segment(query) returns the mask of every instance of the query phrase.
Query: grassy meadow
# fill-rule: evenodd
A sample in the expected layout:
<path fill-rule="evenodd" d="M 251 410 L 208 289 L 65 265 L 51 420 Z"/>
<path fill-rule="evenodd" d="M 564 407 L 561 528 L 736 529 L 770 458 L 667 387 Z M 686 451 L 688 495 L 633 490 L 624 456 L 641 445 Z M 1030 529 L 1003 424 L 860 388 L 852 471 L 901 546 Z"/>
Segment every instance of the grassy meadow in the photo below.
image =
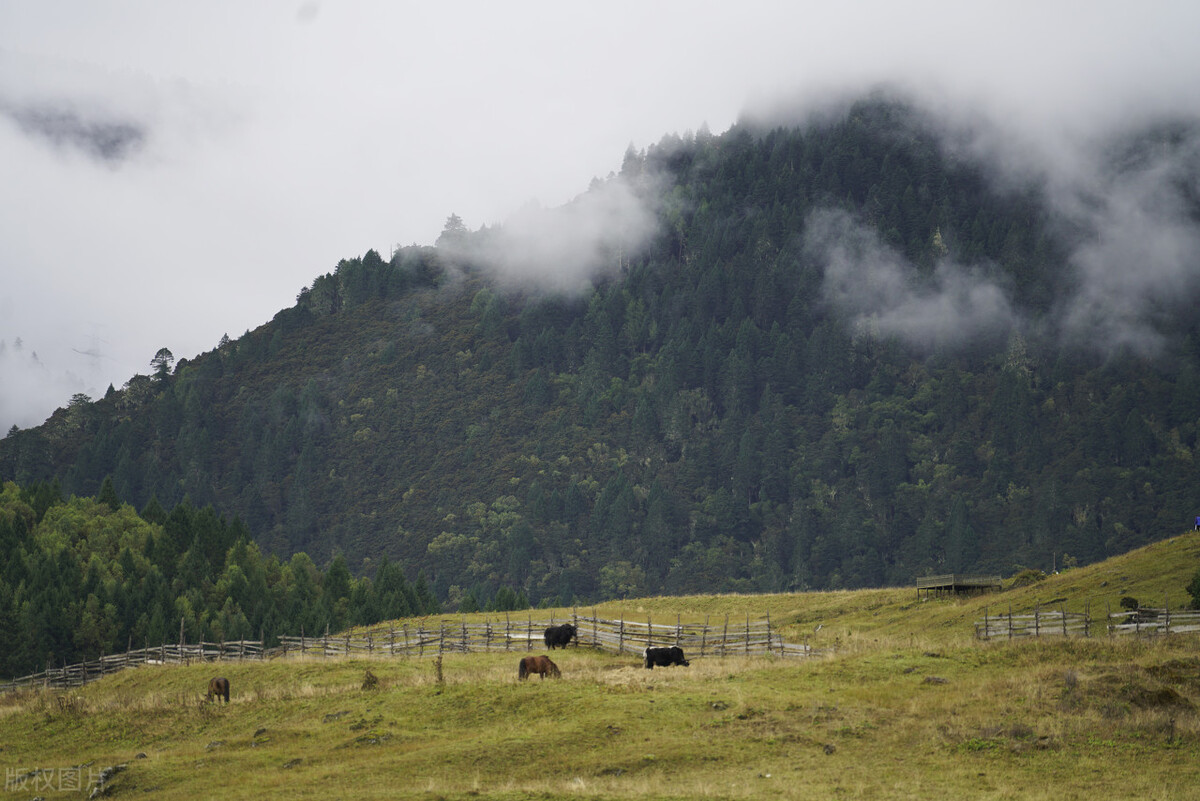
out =
<path fill-rule="evenodd" d="M 636 658 L 573 648 L 552 653 L 563 678 L 517 682 L 518 653 L 360 659 L 287 658 L 262 662 L 140 667 L 71 691 L 30 691 L 0 696 L 0 760 L 7 774 L 3 798 L 80 798 L 102 767 L 125 765 L 108 783 L 109 797 L 198 798 L 645 799 L 669 798 L 898 799 L 950 794 L 969 799 L 1186 799 L 1200 796 L 1200 635 L 976 642 L 971 625 L 985 610 L 1026 612 L 1036 603 L 1101 616 L 1128 594 L 1146 606 L 1185 605 L 1187 582 L 1200 566 L 1200 534 L 1189 533 L 1121 557 L 990 596 L 918 600 L 912 588 L 759 596 L 717 596 L 644 599 L 596 607 L 601 616 L 653 617 L 655 622 L 770 616 L 789 641 L 807 640 L 824 654 L 810 659 L 759 657 L 693 658 L 691 666 L 646 671 Z M 234 694 L 228 707 L 203 701 L 207 680 L 218 673 L 230 677 Z"/>

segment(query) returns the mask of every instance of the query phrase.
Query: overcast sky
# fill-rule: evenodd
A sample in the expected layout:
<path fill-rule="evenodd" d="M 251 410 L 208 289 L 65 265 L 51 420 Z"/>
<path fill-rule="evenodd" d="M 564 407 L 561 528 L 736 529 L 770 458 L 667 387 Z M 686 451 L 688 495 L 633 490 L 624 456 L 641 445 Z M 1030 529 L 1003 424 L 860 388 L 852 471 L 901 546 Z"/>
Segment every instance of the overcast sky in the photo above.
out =
<path fill-rule="evenodd" d="M 1065 155 L 1075 139 L 1147 112 L 1200 113 L 1200 3 L 725 2 L 467 3 L 309 1 L 163 3 L 158 0 L 0 1 L 0 370 L 0 430 L 36 425 L 78 391 L 96 396 L 142 372 L 161 346 L 189 358 L 268 320 L 319 274 L 373 247 L 387 257 L 396 245 L 431 244 L 452 212 L 472 228 L 499 223 L 527 204 L 560 205 L 619 167 L 624 150 L 705 125 L 720 134 L 749 108 L 808 102 L 882 82 L 900 83 L 946 111 L 986 115 L 1002 124 L 1018 152 Z"/>

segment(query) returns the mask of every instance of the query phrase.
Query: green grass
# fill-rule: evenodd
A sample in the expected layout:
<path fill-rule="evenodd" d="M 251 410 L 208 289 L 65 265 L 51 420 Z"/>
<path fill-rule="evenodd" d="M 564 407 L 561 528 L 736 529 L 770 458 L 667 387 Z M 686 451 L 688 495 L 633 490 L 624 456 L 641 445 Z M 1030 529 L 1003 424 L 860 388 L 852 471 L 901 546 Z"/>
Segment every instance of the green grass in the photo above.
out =
<path fill-rule="evenodd" d="M 806 633 L 815 646 L 838 646 L 831 655 L 805 660 L 770 658 L 694 658 L 691 667 L 645 671 L 635 659 L 577 649 L 555 652 L 563 679 L 516 681 L 517 654 L 445 655 L 439 684 L 433 658 L 352 660 L 282 659 L 268 662 L 143 667 L 70 692 L 29 692 L 0 698 L 0 758 L 10 779 L 32 769 L 129 764 L 111 783 L 114 797 L 185 798 L 420 798 L 424 799 L 909 798 L 949 793 L 971 799 L 1175 799 L 1193 797 L 1200 782 L 1200 637 L 1193 635 L 1154 639 L 1106 638 L 980 643 L 970 629 L 986 603 L 1022 610 L 1061 596 L 1072 610 L 1090 601 L 1094 610 L 1127 594 L 1158 606 L 1163 593 L 1178 595 L 1200 562 L 1200 537 L 1189 534 L 1114 560 L 985 598 L 918 602 L 912 589 L 763 596 L 724 596 L 647 599 L 623 604 L 626 616 L 649 614 L 657 621 L 770 615 L 793 640 Z M 226 707 L 202 701 L 208 678 L 219 673 L 232 679 L 233 702 Z M 76 797 L 52 787 L 8 787 L 5 797 Z M 367 669 L 380 679 L 375 689 L 361 689 Z M 623 610 L 616 604 L 598 608 L 607 617 Z"/>

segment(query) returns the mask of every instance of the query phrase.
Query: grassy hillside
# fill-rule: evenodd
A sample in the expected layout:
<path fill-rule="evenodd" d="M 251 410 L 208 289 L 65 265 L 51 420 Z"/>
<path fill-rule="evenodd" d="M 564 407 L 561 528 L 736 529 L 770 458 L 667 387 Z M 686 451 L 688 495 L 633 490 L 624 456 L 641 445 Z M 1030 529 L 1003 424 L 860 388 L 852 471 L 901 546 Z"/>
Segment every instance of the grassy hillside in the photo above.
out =
<path fill-rule="evenodd" d="M 1006 589 L 1001 594 L 919 600 L 911 587 L 831 592 L 665 597 L 596 606 L 604 616 L 653 614 L 663 622 L 678 614 L 686 619 L 703 620 L 707 614 L 712 621 L 728 613 L 735 622 L 749 613 L 754 619 L 768 615 L 787 641 L 806 641 L 817 647 L 851 647 L 865 640 L 875 647 L 895 647 L 918 641 L 934 647 L 964 647 L 973 640 L 973 623 L 990 610 L 990 614 L 1031 612 L 1039 603 L 1057 610 L 1064 601 L 1069 612 L 1082 612 L 1090 605 L 1092 617 L 1103 617 L 1109 608 L 1119 613 L 1121 597 L 1136 597 L 1143 606 L 1181 608 L 1191 602 L 1185 588 L 1200 566 L 1200 533 L 1189 532 L 1089 566 L 1062 571 L 1035 583 Z M 560 617 L 570 610 L 558 610 Z"/>
<path fill-rule="evenodd" d="M 5 697 L 0 704 L 0 750 L 13 798 L 67 797 L 53 787 L 13 786 L 31 767 L 60 770 L 81 765 L 84 776 L 107 765 L 128 764 L 111 782 L 115 797 L 323 798 L 335 794 L 363 798 L 910 798 L 945 792 L 978 799 L 1083 799 L 1102 791 L 1106 798 L 1173 799 L 1190 797 L 1200 778 L 1200 664 L 1196 636 L 976 643 L 970 625 L 986 604 L 1023 607 L 1061 597 L 1070 609 L 1133 595 L 1147 604 L 1166 593 L 1179 596 L 1200 558 L 1200 535 L 1187 534 L 1121 557 L 984 599 L 916 601 L 911 589 L 781 595 L 649 599 L 601 608 L 601 612 L 693 617 L 770 613 L 793 639 L 806 632 L 820 644 L 839 643 L 831 656 L 806 660 L 696 658 L 690 667 L 645 671 L 631 658 L 573 649 L 553 655 L 564 672 L 561 681 L 516 681 L 517 654 L 445 655 L 439 677 L 434 659 L 300 660 L 132 669 L 71 693 L 44 692 Z M 228 707 L 205 704 L 199 694 L 217 671 L 231 679 L 234 699 Z M 374 689 L 362 688 L 368 669 L 380 680 Z"/>

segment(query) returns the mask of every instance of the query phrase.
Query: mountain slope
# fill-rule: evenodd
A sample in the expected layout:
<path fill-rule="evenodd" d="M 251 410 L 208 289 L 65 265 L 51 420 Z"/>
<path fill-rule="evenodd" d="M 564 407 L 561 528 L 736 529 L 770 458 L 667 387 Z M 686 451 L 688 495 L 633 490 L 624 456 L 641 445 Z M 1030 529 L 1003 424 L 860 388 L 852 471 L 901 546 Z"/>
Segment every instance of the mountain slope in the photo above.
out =
<path fill-rule="evenodd" d="M 366 572 L 384 554 L 432 577 L 436 594 L 453 605 L 483 603 L 502 588 L 520 588 L 531 600 L 561 603 L 644 593 L 880 586 L 925 573 L 1087 563 L 1175 533 L 1200 509 L 1194 454 L 1200 408 L 1200 333 L 1185 308 L 1196 293 L 1193 240 L 1200 214 L 1194 126 L 1158 127 L 1113 146 L 1093 189 L 1066 202 L 1060 182 L 1003 175 L 920 110 L 876 97 L 825 120 L 773 127 L 745 122 L 719 136 L 666 137 L 563 209 L 474 233 L 453 216 L 437 246 L 346 260 L 300 293 L 297 304 L 254 332 L 92 402 L 77 399 L 41 426 L 0 439 L 0 474 L 25 483 L 58 476 L 67 492 L 94 494 L 107 474 L 124 500 L 192 501 L 238 516 L 265 546 L 281 553 L 304 549 L 321 562 L 337 551 Z M 1118 211 L 1128 205 L 1145 223 L 1131 232 Z"/>

